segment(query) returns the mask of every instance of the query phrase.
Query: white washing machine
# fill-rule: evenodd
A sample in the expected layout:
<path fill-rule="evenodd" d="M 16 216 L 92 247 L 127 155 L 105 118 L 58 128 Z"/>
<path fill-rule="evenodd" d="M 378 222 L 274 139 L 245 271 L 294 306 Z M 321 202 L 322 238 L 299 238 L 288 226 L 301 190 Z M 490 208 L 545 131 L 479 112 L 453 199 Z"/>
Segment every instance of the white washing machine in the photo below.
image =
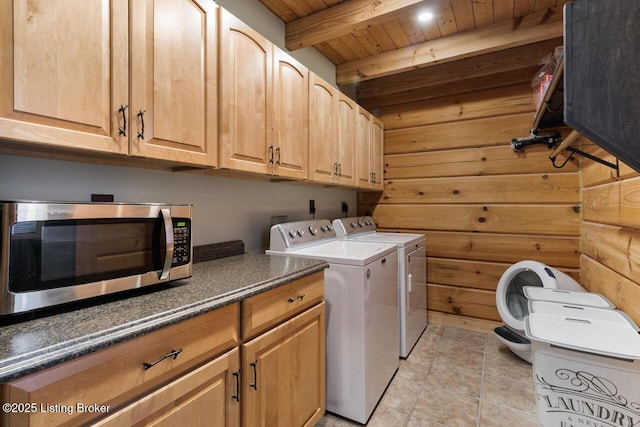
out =
<path fill-rule="evenodd" d="M 496 337 L 515 354 L 530 364 L 532 359 L 531 343 L 525 335 L 525 318 L 529 313 L 528 299 L 525 294 L 525 287 L 539 287 L 577 292 L 587 292 L 582 286 L 569 276 L 562 272 L 537 261 L 525 260 L 516 263 L 509 267 L 501 276 L 496 291 L 496 303 L 498 311 L 505 325 L 494 329 Z"/>
<path fill-rule="evenodd" d="M 329 267 L 325 271 L 326 332 L 326 410 L 365 425 L 399 366 L 397 350 L 398 337 L 397 246 L 390 244 L 337 240 L 334 229 L 328 220 L 313 220 L 278 224 L 271 227 L 269 255 L 320 259 L 329 262 Z"/>
<path fill-rule="evenodd" d="M 335 219 L 332 223 L 338 239 L 346 239 L 354 241 L 395 244 L 398 248 L 398 268 L 399 322 L 399 356 L 406 359 L 427 326 L 427 301 L 425 236 L 420 234 L 378 232 L 371 216 L 357 217 Z"/>

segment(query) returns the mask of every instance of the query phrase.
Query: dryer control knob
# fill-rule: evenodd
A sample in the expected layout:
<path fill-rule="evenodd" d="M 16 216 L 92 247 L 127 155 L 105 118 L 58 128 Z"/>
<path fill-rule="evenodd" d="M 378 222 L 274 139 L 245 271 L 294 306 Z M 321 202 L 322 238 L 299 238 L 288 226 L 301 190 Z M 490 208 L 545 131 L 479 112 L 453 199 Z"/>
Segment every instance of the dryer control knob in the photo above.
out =
<path fill-rule="evenodd" d="M 298 236 L 302 237 L 304 235 L 304 231 L 299 229 L 297 231 Z"/>
<path fill-rule="evenodd" d="M 296 236 L 296 231 L 294 230 L 290 230 L 289 233 L 290 237 L 295 238 Z"/>
<path fill-rule="evenodd" d="M 356 228 L 356 224 L 355 222 L 351 222 L 350 225 L 352 228 Z"/>
<path fill-rule="evenodd" d="M 318 230 L 319 229 L 312 227 L 314 226 L 309 226 L 309 233 L 310 231 L 311 235 L 315 235 L 314 236 L 317 234 Z"/>

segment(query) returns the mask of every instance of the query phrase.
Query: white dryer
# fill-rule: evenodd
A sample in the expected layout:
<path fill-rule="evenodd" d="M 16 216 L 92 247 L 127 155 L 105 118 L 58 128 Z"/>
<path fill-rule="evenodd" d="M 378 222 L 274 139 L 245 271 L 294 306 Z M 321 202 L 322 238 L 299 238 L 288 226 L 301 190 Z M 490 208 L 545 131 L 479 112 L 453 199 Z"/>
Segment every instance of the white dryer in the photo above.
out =
<path fill-rule="evenodd" d="M 271 227 L 269 255 L 320 259 L 329 262 L 329 268 L 325 270 L 326 331 L 326 407 L 328 411 L 363 424 L 367 422 L 399 366 L 397 350 L 398 337 L 397 246 L 390 244 L 337 240 L 331 223 L 327 220 L 313 220 L 278 224 Z"/>
<path fill-rule="evenodd" d="M 333 220 L 333 225 L 338 239 L 347 239 L 351 241 L 370 242 L 395 244 L 398 248 L 398 284 L 399 306 L 399 356 L 404 358 L 408 356 L 427 326 L 427 301 L 425 236 L 421 234 L 378 232 L 375 224 L 370 216 L 342 218 Z"/>

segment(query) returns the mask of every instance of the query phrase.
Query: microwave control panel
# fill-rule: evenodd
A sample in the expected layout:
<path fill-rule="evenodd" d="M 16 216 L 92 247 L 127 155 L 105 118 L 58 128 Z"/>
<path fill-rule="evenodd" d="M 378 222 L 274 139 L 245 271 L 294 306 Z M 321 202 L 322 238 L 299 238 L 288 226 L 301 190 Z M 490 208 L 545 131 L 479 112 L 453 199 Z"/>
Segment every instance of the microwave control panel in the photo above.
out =
<path fill-rule="evenodd" d="M 181 218 L 173 218 L 174 242 L 174 250 L 172 263 L 172 267 L 184 265 L 189 263 L 191 258 L 191 222 L 189 219 Z"/>

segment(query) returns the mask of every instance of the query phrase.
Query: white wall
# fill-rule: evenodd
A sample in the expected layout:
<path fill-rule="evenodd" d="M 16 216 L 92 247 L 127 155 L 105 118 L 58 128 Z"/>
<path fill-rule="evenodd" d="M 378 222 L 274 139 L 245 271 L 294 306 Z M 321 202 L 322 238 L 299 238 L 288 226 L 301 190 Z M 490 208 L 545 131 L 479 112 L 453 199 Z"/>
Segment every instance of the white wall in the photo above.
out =
<path fill-rule="evenodd" d="M 150 170 L 0 155 L 0 200 L 24 199 L 28 200 L 67 201 L 89 201 L 92 193 L 114 195 L 117 202 L 153 202 L 190 203 L 194 205 L 194 245 L 200 245 L 235 240 L 244 240 L 246 252 L 260 253 L 268 246 L 268 229 L 273 215 L 288 215 L 291 221 L 311 218 L 308 212 L 309 200 L 314 198 L 316 206 L 316 218 L 335 218 L 341 216 L 341 200 L 349 204 L 349 214 L 356 215 L 356 191 L 298 185 L 223 178 L 185 173 Z"/>

